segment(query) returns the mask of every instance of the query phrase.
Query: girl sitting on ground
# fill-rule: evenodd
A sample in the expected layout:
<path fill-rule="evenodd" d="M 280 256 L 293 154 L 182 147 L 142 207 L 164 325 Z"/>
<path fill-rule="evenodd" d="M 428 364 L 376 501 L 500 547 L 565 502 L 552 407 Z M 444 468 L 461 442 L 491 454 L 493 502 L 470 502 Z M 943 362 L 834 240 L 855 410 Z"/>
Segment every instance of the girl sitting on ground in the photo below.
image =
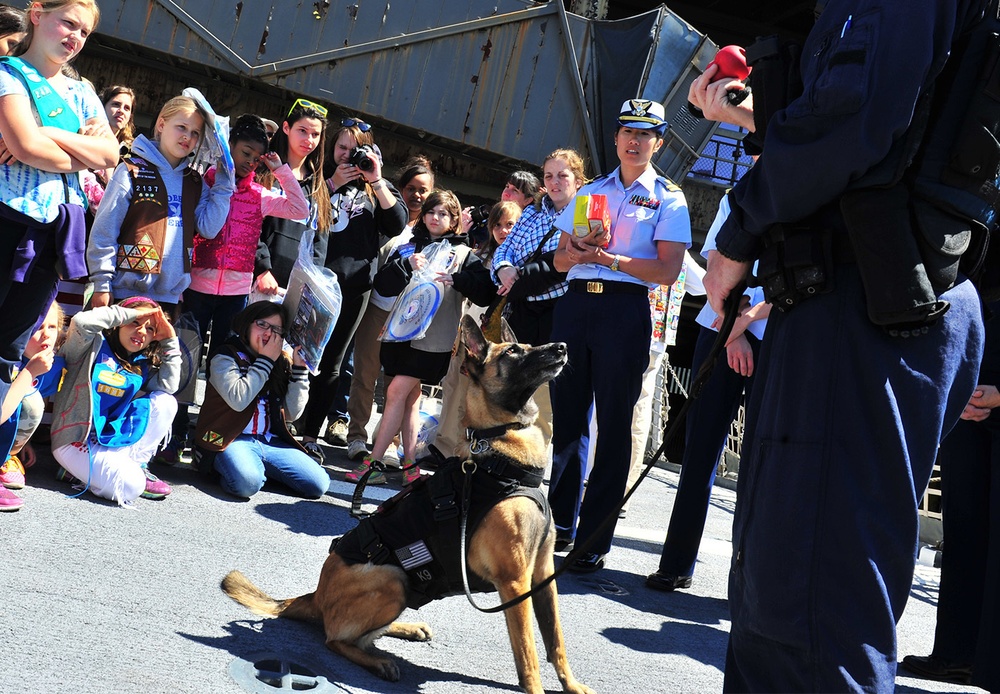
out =
<path fill-rule="evenodd" d="M 44 411 L 43 399 L 57 392 L 63 374 L 64 358 L 54 356 L 61 341 L 65 319 L 59 304 L 53 302 L 41 324 L 32 335 L 25 349 L 21 364 L 0 410 L 0 457 L 7 458 L 0 468 L 0 511 L 18 510 L 23 504 L 23 500 L 9 490 L 23 489 L 25 481 L 25 468 L 34 465 L 36 456 L 28 441 L 39 425 Z"/>
<path fill-rule="evenodd" d="M 112 306 L 96 308 L 78 313 L 71 319 L 69 334 L 61 352 L 66 361 L 66 377 L 55 399 L 51 435 L 53 456 L 60 465 L 59 479 L 68 475 L 84 482 L 91 492 L 125 506 L 130 505 L 140 496 L 153 499 L 164 498 L 172 489 L 148 471 L 147 463 L 168 435 L 178 405 L 172 395 L 180 385 L 181 351 L 175 331 L 158 303 L 146 297 L 132 297 Z"/>
<path fill-rule="evenodd" d="M 232 324 L 234 334 L 213 348 L 207 371 L 207 386 L 195 433 L 195 462 L 201 471 L 218 476 L 225 491 L 240 498 L 249 498 L 258 492 L 268 480 L 277 481 L 303 497 L 316 499 L 323 496 L 329 488 L 330 476 L 290 434 L 285 423 L 300 416 L 308 398 L 309 384 L 306 366 L 298 349 L 290 360 L 282 351 L 283 335 L 290 323 L 287 309 L 278 303 L 259 301 L 250 305 L 234 317 Z"/>

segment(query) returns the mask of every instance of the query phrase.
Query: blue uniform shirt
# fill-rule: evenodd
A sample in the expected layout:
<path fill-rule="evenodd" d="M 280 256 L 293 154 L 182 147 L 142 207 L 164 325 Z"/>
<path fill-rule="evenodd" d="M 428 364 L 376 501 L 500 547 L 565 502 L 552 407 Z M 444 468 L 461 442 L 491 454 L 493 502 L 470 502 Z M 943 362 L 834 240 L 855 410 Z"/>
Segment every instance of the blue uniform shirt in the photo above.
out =
<path fill-rule="evenodd" d="M 611 174 L 597 179 L 581 188 L 578 195 L 602 194 L 606 196 L 611 217 L 612 238 L 606 252 L 632 258 L 657 259 L 656 241 L 671 241 L 691 245 L 690 220 L 684 195 L 678 187 L 668 179 L 659 176 L 650 167 L 626 189 L 619 176 L 620 171 L 617 167 Z M 630 282 L 653 287 L 654 283 L 644 282 L 621 271 L 614 271 L 603 265 L 588 263 L 573 266 L 568 273 L 567 280 L 581 279 Z M 572 233 L 576 203 L 570 203 L 555 219 L 554 225 L 565 233 Z"/>

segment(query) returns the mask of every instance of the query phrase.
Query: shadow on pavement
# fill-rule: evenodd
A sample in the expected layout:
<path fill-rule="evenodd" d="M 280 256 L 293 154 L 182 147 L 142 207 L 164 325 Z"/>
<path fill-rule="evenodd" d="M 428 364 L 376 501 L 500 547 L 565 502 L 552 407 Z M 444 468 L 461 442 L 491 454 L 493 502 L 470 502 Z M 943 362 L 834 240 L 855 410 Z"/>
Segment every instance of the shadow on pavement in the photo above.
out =
<path fill-rule="evenodd" d="M 343 534 L 356 526 L 357 520 L 349 516 L 344 509 L 328 502 L 302 499 L 291 503 L 264 503 L 257 506 L 256 511 L 265 518 L 283 524 L 289 531 L 299 534 L 317 537 L 331 537 Z"/>
<path fill-rule="evenodd" d="M 177 632 L 179 636 L 200 644 L 226 652 L 232 656 L 252 663 L 264 653 L 269 653 L 288 662 L 308 665 L 332 683 L 346 687 L 359 687 L 388 694 L 417 692 L 422 685 L 432 682 L 436 684 L 455 682 L 474 691 L 488 687 L 491 691 L 504 690 L 519 692 L 521 688 L 456 672 L 444 671 L 419 665 L 376 647 L 372 651 L 397 661 L 400 668 L 400 682 L 389 682 L 377 678 L 363 668 L 333 654 L 324 647 L 322 629 L 317 625 L 301 623 L 285 619 L 265 619 L 259 621 L 236 620 L 220 627 L 228 634 L 223 636 L 213 637 Z M 379 643 L 392 643 L 394 639 L 383 639 Z"/>

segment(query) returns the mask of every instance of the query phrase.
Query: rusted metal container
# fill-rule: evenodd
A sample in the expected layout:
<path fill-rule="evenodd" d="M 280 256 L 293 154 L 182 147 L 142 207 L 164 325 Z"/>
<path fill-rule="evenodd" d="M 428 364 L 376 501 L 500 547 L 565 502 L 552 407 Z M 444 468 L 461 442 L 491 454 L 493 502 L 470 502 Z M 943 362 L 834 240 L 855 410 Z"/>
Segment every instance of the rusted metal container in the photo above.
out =
<path fill-rule="evenodd" d="M 614 150 L 608 145 L 619 106 L 626 98 L 641 97 L 664 102 L 671 132 L 655 163 L 677 180 L 684 176 L 714 128 L 710 122 L 693 120 L 685 110 L 687 86 L 714 55 L 714 45 L 664 6 L 628 20 L 594 22 L 566 12 L 561 2 L 405 0 L 352 1 L 102 0 L 99 33 L 209 69 L 293 92 L 336 107 L 334 113 L 357 114 L 402 135 L 488 161 L 539 163 L 550 150 L 573 146 L 592 162 L 597 173 L 615 166 Z"/>

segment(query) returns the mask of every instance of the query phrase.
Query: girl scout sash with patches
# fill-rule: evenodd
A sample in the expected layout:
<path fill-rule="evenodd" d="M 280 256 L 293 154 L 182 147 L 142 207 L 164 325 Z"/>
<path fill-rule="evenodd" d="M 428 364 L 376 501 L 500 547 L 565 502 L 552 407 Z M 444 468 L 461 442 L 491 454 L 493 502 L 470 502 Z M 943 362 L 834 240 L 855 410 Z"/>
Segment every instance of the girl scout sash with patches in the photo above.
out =
<path fill-rule="evenodd" d="M 82 206 L 69 204 L 68 182 L 65 174 L 61 174 L 64 188 L 64 201 L 60 206 L 59 214 L 53 225 L 40 225 L 29 217 L 9 208 L 4 210 L 3 217 L 24 225 L 27 229 L 11 267 L 9 279 L 18 282 L 26 281 L 35 260 L 36 247 L 44 246 L 46 234 L 54 233 L 59 250 L 57 254 L 57 272 L 62 279 L 73 279 L 87 276 L 87 269 L 85 261 L 86 232 Z M 12 67 L 25 86 L 43 126 L 53 126 L 74 133 L 79 132 L 81 125 L 79 118 L 73 110 L 44 77 L 32 66 L 19 57 L 3 56 L 0 61 Z"/>
<path fill-rule="evenodd" d="M 80 129 L 81 125 L 78 117 L 62 97 L 58 94 L 44 77 L 38 73 L 36 69 L 18 57 L 5 56 L 0 57 L 0 61 L 9 65 L 14 68 L 25 85 L 43 126 L 54 126 L 67 131 L 77 133 Z"/>
<path fill-rule="evenodd" d="M 111 448 L 118 448 L 136 444 L 145 432 L 150 416 L 150 399 L 135 397 L 141 391 L 144 377 L 123 368 L 114 355 L 106 339 L 97 356 L 91 377 L 92 399 L 93 434 L 99 444 Z"/>

